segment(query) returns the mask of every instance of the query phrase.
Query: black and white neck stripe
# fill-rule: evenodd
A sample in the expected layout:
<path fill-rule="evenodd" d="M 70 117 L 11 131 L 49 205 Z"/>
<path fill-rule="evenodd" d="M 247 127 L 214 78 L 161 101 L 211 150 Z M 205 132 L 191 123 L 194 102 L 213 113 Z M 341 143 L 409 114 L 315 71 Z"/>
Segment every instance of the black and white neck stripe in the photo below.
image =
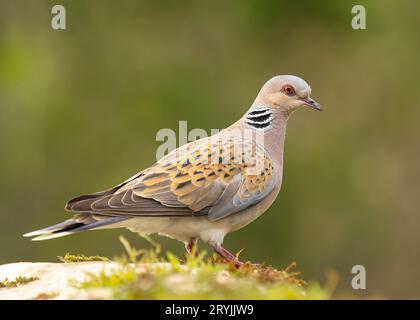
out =
<path fill-rule="evenodd" d="M 266 130 L 271 128 L 272 126 L 273 117 L 272 110 L 267 106 L 259 106 L 257 107 L 252 107 L 249 111 L 245 116 L 245 123 L 254 128 L 258 130 Z"/>

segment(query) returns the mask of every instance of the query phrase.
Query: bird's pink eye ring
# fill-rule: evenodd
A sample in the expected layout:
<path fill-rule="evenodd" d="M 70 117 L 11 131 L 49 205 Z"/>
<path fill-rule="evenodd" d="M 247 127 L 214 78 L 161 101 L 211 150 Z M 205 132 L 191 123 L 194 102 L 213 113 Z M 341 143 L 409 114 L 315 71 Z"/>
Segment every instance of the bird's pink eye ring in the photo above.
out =
<path fill-rule="evenodd" d="M 283 86 L 281 91 L 285 93 L 287 95 L 291 96 L 295 94 L 295 90 L 292 86 L 288 85 L 284 85 L 286 86 Z"/>

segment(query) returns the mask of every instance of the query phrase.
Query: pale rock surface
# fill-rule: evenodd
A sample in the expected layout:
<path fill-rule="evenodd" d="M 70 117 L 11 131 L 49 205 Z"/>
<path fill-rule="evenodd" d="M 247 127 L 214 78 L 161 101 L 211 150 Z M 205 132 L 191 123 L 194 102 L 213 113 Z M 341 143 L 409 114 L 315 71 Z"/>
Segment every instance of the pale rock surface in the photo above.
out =
<path fill-rule="evenodd" d="M 109 273 L 122 267 L 118 263 L 97 261 L 94 262 L 55 263 L 31 263 L 25 262 L 8 264 L 0 266 L 0 282 L 5 280 L 12 281 L 19 277 L 35 277 L 39 279 L 15 287 L 7 288 L 0 288 L 0 300 L 17 300 L 40 299 L 111 299 L 111 292 L 106 289 L 98 289 L 80 290 L 71 285 L 72 281 L 80 282 L 86 280 L 89 274 L 98 274 L 102 271 Z M 145 266 L 139 265 L 138 268 L 144 268 Z"/>

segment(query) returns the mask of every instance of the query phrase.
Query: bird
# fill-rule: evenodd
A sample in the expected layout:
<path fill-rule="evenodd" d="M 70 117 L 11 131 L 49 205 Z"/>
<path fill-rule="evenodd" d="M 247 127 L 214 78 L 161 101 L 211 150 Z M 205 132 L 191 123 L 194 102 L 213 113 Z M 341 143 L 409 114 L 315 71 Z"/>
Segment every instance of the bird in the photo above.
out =
<path fill-rule="evenodd" d="M 65 206 L 65 210 L 75 213 L 73 217 L 55 225 L 25 234 L 24 237 L 35 237 L 31 240 L 45 240 L 73 234 L 88 230 L 119 228 L 126 228 L 141 235 L 159 234 L 183 242 L 188 253 L 193 252 L 199 239 L 209 244 L 224 261 L 238 267 L 244 264 L 236 256 L 222 246 L 225 236 L 246 226 L 267 211 L 276 199 L 282 184 L 284 148 L 287 121 L 293 112 L 305 106 L 321 111 L 321 105 L 311 98 L 311 87 L 301 78 L 291 75 L 279 75 L 271 78 L 263 85 L 247 112 L 237 121 L 230 126 L 211 136 L 189 142 L 170 152 L 152 165 L 112 188 L 99 192 L 80 196 L 69 200 Z"/>

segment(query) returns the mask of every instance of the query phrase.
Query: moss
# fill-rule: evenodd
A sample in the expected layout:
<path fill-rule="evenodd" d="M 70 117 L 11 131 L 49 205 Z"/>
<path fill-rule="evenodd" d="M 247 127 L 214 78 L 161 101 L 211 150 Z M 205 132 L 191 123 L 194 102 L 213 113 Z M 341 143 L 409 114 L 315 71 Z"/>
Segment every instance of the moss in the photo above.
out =
<path fill-rule="evenodd" d="M 329 299 L 330 292 L 322 288 L 317 283 L 308 285 L 300 277 L 300 273 L 292 271 L 297 267 L 295 263 L 282 270 L 269 266 L 257 266 L 247 262 L 239 269 L 223 262 L 215 255 L 209 256 L 204 252 L 195 256 L 189 256 L 182 260 L 170 253 L 161 256 L 159 245 L 150 250 L 135 250 L 124 238 L 120 238 L 127 253 L 116 259 L 120 263 L 120 267 L 110 273 L 104 271 L 99 274 L 89 274 L 86 281 L 72 284 L 81 289 L 108 288 L 113 299 Z"/>
<path fill-rule="evenodd" d="M 53 291 L 55 292 L 47 293 L 40 293 L 35 297 L 32 299 L 37 300 L 48 300 L 53 299 L 59 296 L 59 292 L 57 291 Z"/>
<path fill-rule="evenodd" d="M 5 280 L 0 282 L 0 288 L 11 288 L 26 284 L 33 281 L 38 280 L 40 279 L 36 277 L 30 277 L 20 276 L 15 279 L 16 280 L 10 281 L 6 278 Z"/>
<path fill-rule="evenodd" d="M 100 256 L 99 255 L 93 256 L 86 256 L 82 254 L 74 254 L 66 253 L 64 257 L 62 256 L 58 256 L 59 261 L 66 263 L 82 262 L 97 261 L 108 261 L 110 260 L 106 257 Z"/>

